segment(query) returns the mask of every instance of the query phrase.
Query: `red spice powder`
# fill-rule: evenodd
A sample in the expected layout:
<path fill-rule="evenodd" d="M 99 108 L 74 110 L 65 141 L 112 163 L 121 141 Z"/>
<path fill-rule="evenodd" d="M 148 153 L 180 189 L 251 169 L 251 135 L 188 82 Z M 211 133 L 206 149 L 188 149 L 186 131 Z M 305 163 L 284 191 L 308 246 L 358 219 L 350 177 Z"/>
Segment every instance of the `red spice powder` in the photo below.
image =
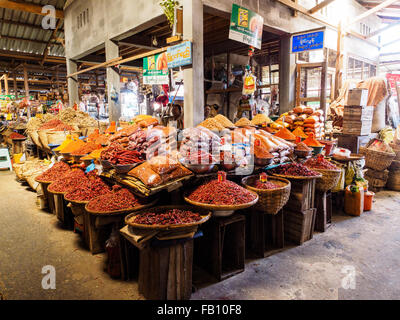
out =
<path fill-rule="evenodd" d="M 11 134 L 10 134 L 9 138 L 13 140 L 14 139 L 25 139 L 26 137 L 18 133 L 14 132 Z"/>

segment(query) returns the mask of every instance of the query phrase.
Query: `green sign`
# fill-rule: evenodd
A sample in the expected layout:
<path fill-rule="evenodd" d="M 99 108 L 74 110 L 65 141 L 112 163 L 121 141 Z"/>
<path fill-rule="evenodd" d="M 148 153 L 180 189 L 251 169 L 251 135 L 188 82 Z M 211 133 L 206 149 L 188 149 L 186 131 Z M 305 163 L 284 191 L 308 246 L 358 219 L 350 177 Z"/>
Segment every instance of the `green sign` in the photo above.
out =
<path fill-rule="evenodd" d="M 143 59 L 143 83 L 149 85 L 156 85 L 169 84 L 169 76 L 167 55 L 165 51 L 164 53 L 158 55 L 147 57 Z"/>
<path fill-rule="evenodd" d="M 231 19 L 229 38 L 233 40 L 241 42 L 254 47 L 261 50 L 262 37 L 263 33 L 263 27 L 264 21 L 263 17 L 256 13 L 252 11 L 233 3 Z"/>

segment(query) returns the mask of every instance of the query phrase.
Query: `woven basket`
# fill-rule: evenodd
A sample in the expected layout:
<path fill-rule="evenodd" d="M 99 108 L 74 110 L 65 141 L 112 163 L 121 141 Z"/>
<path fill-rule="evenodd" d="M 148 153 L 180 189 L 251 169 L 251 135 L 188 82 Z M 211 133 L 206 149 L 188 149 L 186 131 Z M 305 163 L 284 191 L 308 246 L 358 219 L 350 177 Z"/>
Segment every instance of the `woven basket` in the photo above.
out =
<path fill-rule="evenodd" d="M 342 170 L 332 170 L 318 169 L 312 168 L 312 170 L 316 171 L 322 174 L 322 179 L 318 179 L 316 183 L 316 189 L 322 192 L 326 192 L 331 190 L 336 187 L 339 181 L 341 174 Z"/>
<path fill-rule="evenodd" d="M 291 184 L 289 180 L 277 177 L 268 177 L 268 181 L 269 181 L 280 186 L 280 188 L 276 189 L 269 190 L 259 189 L 253 187 L 255 180 L 259 179 L 259 176 L 255 176 L 257 175 L 243 178 L 242 183 L 247 189 L 256 193 L 259 195 L 259 202 L 255 205 L 255 209 L 265 212 L 266 214 L 275 215 L 285 206 L 289 199 L 290 195 L 291 188 Z"/>
<path fill-rule="evenodd" d="M 396 157 L 396 153 L 390 153 L 377 151 L 365 148 L 360 148 L 360 153 L 365 155 L 366 167 L 369 168 L 379 171 L 382 171 L 388 168 Z"/>

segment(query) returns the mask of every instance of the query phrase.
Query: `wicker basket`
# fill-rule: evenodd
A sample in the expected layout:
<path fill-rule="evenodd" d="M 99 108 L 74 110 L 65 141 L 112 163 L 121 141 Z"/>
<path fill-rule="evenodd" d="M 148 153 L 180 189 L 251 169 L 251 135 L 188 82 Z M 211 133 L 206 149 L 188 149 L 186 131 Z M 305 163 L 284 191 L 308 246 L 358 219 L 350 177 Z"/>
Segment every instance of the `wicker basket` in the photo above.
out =
<path fill-rule="evenodd" d="M 280 186 L 280 188 L 270 190 L 258 189 L 253 187 L 255 180 L 259 179 L 259 176 L 254 175 L 242 179 L 242 184 L 249 190 L 255 192 L 259 195 L 259 202 L 255 205 L 255 209 L 265 212 L 266 214 L 275 215 L 285 206 L 289 199 L 290 195 L 291 188 L 291 184 L 289 180 L 277 177 L 268 177 L 269 181 Z"/>
<path fill-rule="evenodd" d="M 366 165 L 367 168 L 370 168 L 374 170 L 381 171 L 382 171 L 388 168 L 396 157 L 396 153 L 390 153 L 377 151 L 366 148 L 360 148 L 360 153 L 365 155 Z"/>
<path fill-rule="evenodd" d="M 336 187 L 339 181 L 341 174 L 342 170 L 332 170 L 318 169 L 312 168 L 312 170 L 316 171 L 322 174 L 322 179 L 318 179 L 316 183 L 316 189 L 322 192 L 326 192 L 331 190 Z"/>

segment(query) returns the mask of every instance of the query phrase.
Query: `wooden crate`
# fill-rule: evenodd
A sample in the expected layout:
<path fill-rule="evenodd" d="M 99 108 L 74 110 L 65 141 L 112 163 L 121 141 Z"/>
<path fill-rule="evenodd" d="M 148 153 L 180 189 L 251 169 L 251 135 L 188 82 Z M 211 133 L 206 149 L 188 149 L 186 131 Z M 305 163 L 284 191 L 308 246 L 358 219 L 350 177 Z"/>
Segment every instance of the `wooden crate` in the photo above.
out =
<path fill-rule="evenodd" d="M 111 233 L 113 225 L 121 228 L 124 223 L 124 215 L 106 216 L 96 216 L 89 213 L 85 211 L 84 216 L 84 232 L 83 237 L 86 245 L 92 254 L 96 254 L 101 253 L 105 251 L 105 242 L 109 237 Z"/>
<path fill-rule="evenodd" d="M 370 136 L 368 135 L 364 136 L 356 135 L 340 135 L 338 138 L 338 146 L 349 150 L 353 153 L 355 154 L 359 154 L 359 151 L 360 147 L 365 146 L 370 140 Z"/>
<path fill-rule="evenodd" d="M 294 179 L 290 179 L 291 183 L 291 192 L 289 200 L 285 207 L 290 210 L 301 211 L 305 211 L 311 208 L 314 208 L 316 179 L 300 180 Z"/>
<path fill-rule="evenodd" d="M 370 121 L 372 122 L 374 110 L 375 109 L 371 106 L 366 107 L 358 106 L 345 106 L 344 109 L 344 121 L 356 121 L 361 122 L 366 121 Z"/>
<path fill-rule="evenodd" d="M 315 229 L 313 230 L 320 232 L 324 232 L 330 227 L 332 218 L 332 193 L 330 192 L 321 192 L 317 191 L 316 196 L 316 214 Z"/>
<path fill-rule="evenodd" d="M 246 235 L 246 245 L 249 250 L 247 252 L 250 258 L 254 255 L 259 258 L 263 258 L 269 255 L 272 250 L 284 249 L 284 228 L 283 209 L 277 215 L 269 215 L 253 209 L 250 214 L 246 215 L 247 226 Z"/>
<path fill-rule="evenodd" d="M 284 223 L 285 241 L 287 240 L 296 244 L 301 245 L 305 242 L 312 239 L 315 225 L 316 209 L 312 208 L 304 211 L 292 211 L 285 209 L 284 212 Z"/>
<path fill-rule="evenodd" d="M 192 291 L 193 244 L 193 239 L 175 242 L 165 241 L 172 243 L 168 246 L 148 247 L 140 251 L 139 276 L 138 285 L 139 283 L 139 291 L 146 299 L 155 300 L 186 300 L 190 299 Z"/>
<path fill-rule="evenodd" d="M 54 194 L 54 204 L 55 212 L 54 212 L 58 219 L 66 229 L 73 230 L 74 226 L 74 218 L 71 210 L 69 206 L 68 208 L 68 204 L 64 199 L 64 195 Z"/>
<path fill-rule="evenodd" d="M 207 271 L 219 281 L 224 280 L 244 271 L 245 267 L 245 217 L 236 213 L 235 215 L 228 217 L 213 218 L 208 222 L 202 226 L 203 237 L 195 240 L 195 263 Z"/>

